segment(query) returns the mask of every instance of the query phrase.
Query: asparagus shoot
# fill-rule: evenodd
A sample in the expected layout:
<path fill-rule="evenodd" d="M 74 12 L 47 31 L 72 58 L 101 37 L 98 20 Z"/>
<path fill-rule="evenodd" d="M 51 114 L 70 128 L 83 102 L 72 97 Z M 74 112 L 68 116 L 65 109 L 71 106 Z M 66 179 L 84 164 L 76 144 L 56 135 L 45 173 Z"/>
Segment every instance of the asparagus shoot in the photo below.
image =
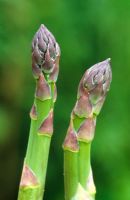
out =
<path fill-rule="evenodd" d="M 42 24 L 39 29 L 36 33 L 33 39 L 32 44 L 32 69 L 33 75 L 36 81 L 36 87 L 34 101 L 30 114 L 31 122 L 29 138 L 27 150 L 24 162 L 22 174 L 19 189 L 18 200 L 42 200 L 44 192 L 46 175 L 48 159 L 50 143 L 53 132 L 53 114 L 54 104 L 56 100 L 57 95 L 56 86 L 56 81 L 58 76 L 59 68 L 60 49 L 59 46 L 51 32 Z"/>
<path fill-rule="evenodd" d="M 86 200 L 94 199 L 95 194 L 96 192 L 93 180 L 91 168 L 90 151 L 91 153 L 91 144 L 94 137 L 96 122 L 97 115 L 99 114 L 104 102 L 111 83 L 112 76 L 110 64 L 110 58 L 104 61 L 96 64 L 87 70 L 80 81 L 78 89 L 77 100 L 73 110 L 72 110 L 69 128 L 63 145 L 64 153 L 64 159 L 65 193 L 65 200 L 76 200 L 78 195 L 83 193 L 85 190 L 89 195 L 89 197 L 86 193 Z"/>

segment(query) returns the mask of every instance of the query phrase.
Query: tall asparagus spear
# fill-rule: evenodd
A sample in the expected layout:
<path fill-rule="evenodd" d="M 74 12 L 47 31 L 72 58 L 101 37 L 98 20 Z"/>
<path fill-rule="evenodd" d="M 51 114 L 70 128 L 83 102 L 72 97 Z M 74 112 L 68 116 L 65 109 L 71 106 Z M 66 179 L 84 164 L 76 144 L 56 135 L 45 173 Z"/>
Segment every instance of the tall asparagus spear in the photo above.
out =
<path fill-rule="evenodd" d="M 56 88 L 56 81 L 58 76 L 59 68 L 60 49 L 59 46 L 51 32 L 42 24 L 39 29 L 36 33 L 33 39 L 32 44 L 32 67 L 33 75 L 36 81 L 36 88 L 34 102 L 30 113 L 31 121 L 30 133 L 29 138 L 26 156 L 24 162 L 18 197 L 19 200 L 42 200 L 44 191 L 46 175 L 48 158 L 49 150 L 51 139 L 53 132 L 53 114 L 54 104 L 56 100 L 57 93 Z"/>
<path fill-rule="evenodd" d="M 64 152 L 64 165 L 65 187 L 65 200 L 75 200 L 79 199 L 80 200 L 79 195 L 81 195 L 84 191 L 88 192 L 89 196 L 86 193 L 86 200 L 94 199 L 95 193 L 95 187 L 93 181 L 91 167 L 90 157 L 91 143 L 94 137 L 95 128 L 96 124 L 96 118 L 98 114 L 99 114 L 105 100 L 108 91 L 110 86 L 112 76 L 110 64 L 110 59 L 108 59 L 95 65 L 88 69 L 83 76 L 79 84 L 77 97 L 77 101 L 71 114 L 70 124 L 67 133 L 63 146 Z"/>

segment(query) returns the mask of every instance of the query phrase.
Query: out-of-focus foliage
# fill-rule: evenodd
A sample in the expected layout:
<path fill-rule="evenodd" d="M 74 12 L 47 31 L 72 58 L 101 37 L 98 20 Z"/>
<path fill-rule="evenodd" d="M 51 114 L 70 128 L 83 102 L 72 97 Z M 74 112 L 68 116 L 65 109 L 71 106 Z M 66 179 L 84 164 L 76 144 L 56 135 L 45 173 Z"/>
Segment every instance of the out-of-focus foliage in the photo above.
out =
<path fill-rule="evenodd" d="M 61 47 L 62 54 L 60 65 L 60 73 L 58 83 L 58 98 L 55 110 L 55 132 L 51 147 L 45 196 L 45 200 L 59 200 L 63 199 L 63 155 L 61 147 L 69 121 L 69 116 L 74 104 L 76 97 L 77 86 L 80 79 L 86 68 L 109 57 L 113 58 L 112 59 L 113 82 L 103 109 L 98 119 L 95 139 L 92 148 L 92 163 L 97 191 L 97 200 L 130 200 L 130 159 L 129 157 L 130 147 L 129 143 L 130 139 L 130 117 L 129 113 L 130 95 L 130 80 L 129 76 L 130 72 L 130 0 L 72 0 L 68 1 L 64 0 L 50 0 L 46 1 L 42 0 L 24 0 L 20 1 L 16 0 L 0 0 L 0 99 L 0 194 L 0 200 L 12 200 L 17 198 L 18 183 L 19 183 L 23 160 L 26 149 L 30 120 L 28 114 L 33 100 L 35 83 L 32 77 L 31 70 L 31 41 L 34 34 L 42 22 L 54 33 Z"/>

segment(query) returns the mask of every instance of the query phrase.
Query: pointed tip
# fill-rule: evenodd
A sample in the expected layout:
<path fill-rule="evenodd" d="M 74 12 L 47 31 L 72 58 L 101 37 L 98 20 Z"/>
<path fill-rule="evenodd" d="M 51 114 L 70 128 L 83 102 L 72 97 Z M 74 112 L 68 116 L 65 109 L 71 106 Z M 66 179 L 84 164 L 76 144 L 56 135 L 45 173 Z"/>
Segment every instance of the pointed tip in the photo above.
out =
<path fill-rule="evenodd" d="M 44 29 L 44 25 L 42 24 L 41 23 L 40 27 L 39 27 L 37 32 L 40 30 Z"/>
<path fill-rule="evenodd" d="M 106 61 L 111 62 L 111 58 L 107 58 L 109 59 L 106 59 Z"/>
<path fill-rule="evenodd" d="M 104 60 L 97 63 L 97 64 L 106 63 L 110 64 L 111 60 L 111 58 L 108 58 Z M 95 65 L 96 65 L 96 64 L 95 63 Z"/>
<path fill-rule="evenodd" d="M 45 25 L 43 24 L 41 24 L 37 32 L 41 30 L 42 31 L 44 31 L 47 32 L 45 31 L 49 32 L 49 31 Z"/>
<path fill-rule="evenodd" d="M 41 23 L 40 28 L 44 28 L 45 26 L 46 25 L 42 24 Z"/>

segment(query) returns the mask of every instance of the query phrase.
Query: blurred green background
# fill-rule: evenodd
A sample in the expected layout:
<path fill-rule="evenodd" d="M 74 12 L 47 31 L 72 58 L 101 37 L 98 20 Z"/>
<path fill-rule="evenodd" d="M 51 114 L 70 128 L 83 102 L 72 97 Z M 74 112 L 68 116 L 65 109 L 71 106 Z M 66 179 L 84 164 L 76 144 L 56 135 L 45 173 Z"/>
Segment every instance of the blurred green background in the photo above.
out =
<path fill-rule="evenodd" d="M 101 113 L 98 119 L 95 138 L 92 148 L 92 165 L 94 173 L 94 177 L 97 188 L 97 200 L 130 200 L 130 107 L 129 109 L 130 99 L 130 1 L 128 0 L 67 0 L 50 0 L 46 1 L 42 0 L 0 0 L 0 99 L 0 200 L 13 200 L 17 199 L 17 194 L 20 177 L 28 139 L 28 135 L 30 122 L 29 113 L 33 100 L 35 84 L 31 70 L 31 39 L 42 22 L 52 31 L 60 45 L 62 54 L 60 64 L 60 72 L 58 82 L 58 98 L 55 109 L 55 133 L 52 142 L 49 160 L 45 196 L 45 200 L 61 200 L 64 198 L 63 187 L 63 154 L 61 146 L 68 126 L 70 113 L 75 103 L 77 88 L 80 79 L 85 70 L 92 65 L 109 57 L 112 58 L 113 81 L 111 87 L 111 89 Z"/>

